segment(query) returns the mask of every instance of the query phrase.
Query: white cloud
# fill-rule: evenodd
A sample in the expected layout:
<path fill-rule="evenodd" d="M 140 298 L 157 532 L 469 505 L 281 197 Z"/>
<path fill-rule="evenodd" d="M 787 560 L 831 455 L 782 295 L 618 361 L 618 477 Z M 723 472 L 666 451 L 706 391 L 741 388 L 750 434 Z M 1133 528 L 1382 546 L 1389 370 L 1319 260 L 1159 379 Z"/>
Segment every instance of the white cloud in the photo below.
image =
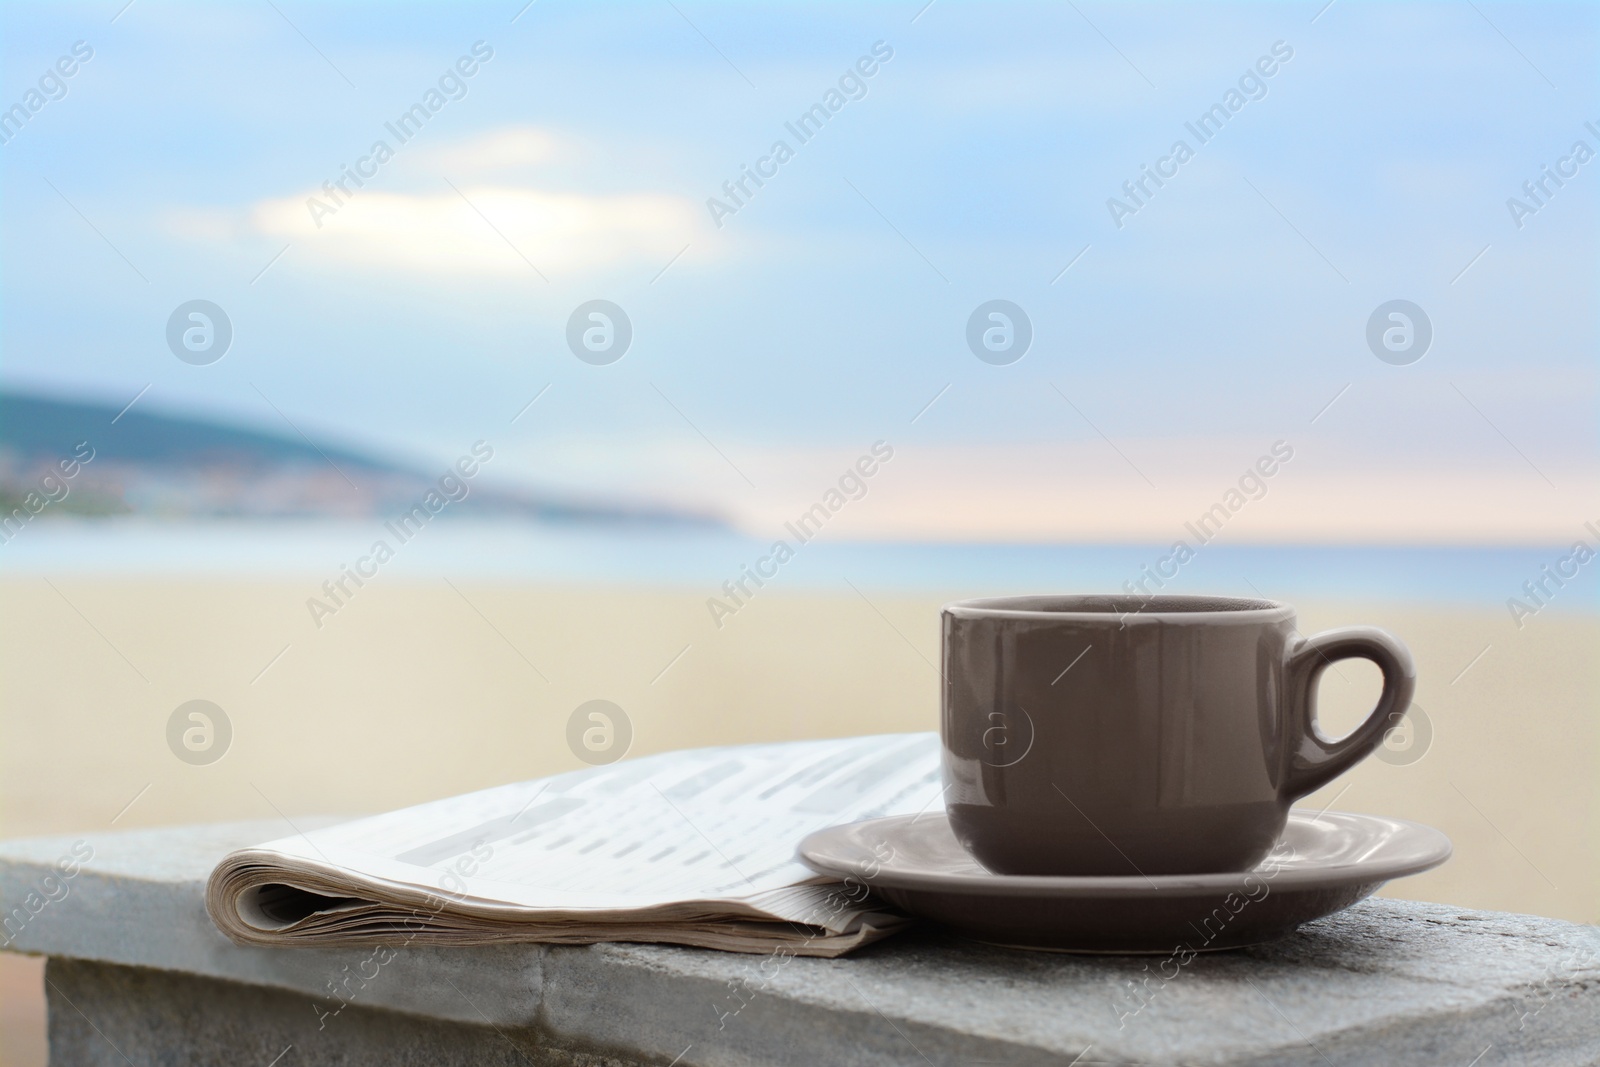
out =
<path fill-rule="evenodd" d="M 696 207 L 684 198 L 654 193 L 599 195 L 552 191 L 521 186 L 470 184 L 429 194 L 360 190 L 332 213 L 313 220 L 305 195 L 258 202 L 250 212 L 252 227 L 261 234 L 306 245 L 336 259 L 363 266 L 455 275 L 502 275 L 528 271 L 528 261 L 543 273 L 578 271 L 634 261 L 664 263 L 691 241 Z M 483 151 L 504 150 L 508 155 L 529 147 L 508 142 L 499 146 L 481 146 Z"/>

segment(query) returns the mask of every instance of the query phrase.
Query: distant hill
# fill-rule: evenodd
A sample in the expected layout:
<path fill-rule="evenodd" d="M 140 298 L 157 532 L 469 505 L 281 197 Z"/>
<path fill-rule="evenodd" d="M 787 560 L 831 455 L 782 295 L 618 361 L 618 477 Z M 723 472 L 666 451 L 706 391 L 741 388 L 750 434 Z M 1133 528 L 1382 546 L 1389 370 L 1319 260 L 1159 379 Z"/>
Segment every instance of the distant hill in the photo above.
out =
<path fill-rule="evenodd" d="M 18 392 L 0 392 L 0 516 L 15 516 L 19 507 L 38 515 L 76 514 L 93 516 L 132 514 L 166 518 L 391 517 L 415 506 L 433 492 L 437 501 L 444 469 L 428 472 L 350 449 L 201 418 L 136 407 L 122 412 L 108 405 Z M 583 501 L 548 493 L 486 488 L 479 478 L 451 486 L 465 498 L 449 503 L 449 512 L 556 522 L 722 525 L 717 517 L 644 502 Z"/>
<path fill-rule="evenodd" d="M 199 418 L 153 413 L 136 405 L 118 418 L 118 409 L 109 406 L 16 393 L 0 393 L 0 448 L 20 456 L 50 459 L 70 455 L 79 442 L 90 441 L 100 458 L 129 463 L 171 467 L 235 464 L 242 466 L 324 465 L 324 454 L 338 464 L 365 470 L 398 472 L 397 466 L 331 446 L 321 446 L 322 452 L 304 441 Z"/>

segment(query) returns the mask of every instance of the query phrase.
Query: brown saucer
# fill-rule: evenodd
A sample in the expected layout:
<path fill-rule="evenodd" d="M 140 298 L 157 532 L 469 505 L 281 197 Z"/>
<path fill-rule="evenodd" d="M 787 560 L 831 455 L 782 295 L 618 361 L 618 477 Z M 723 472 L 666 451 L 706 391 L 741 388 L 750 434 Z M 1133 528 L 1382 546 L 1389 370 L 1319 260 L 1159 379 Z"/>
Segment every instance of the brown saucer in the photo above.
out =
<path fill-rule="evenodd" d="M 1443 833 L 1414 822 L 1359 814 L 1293 812 L 1271 855 L 1250 871 L 1190 875 L 1069 877 L 997 875 L 986 870 L 959 845 L 943 812 L 876 819 L 817 831 L 802 840 L 797 854 L 804 864 L 825 875 L 864 882 L 879 896 L 914 915 L 943 924 L 963 936 L 1009 946 L 1086 953 L 1177 954 L 1241 947 L 1285 936 L 1302 923 L 1337 912 L 1374 892 L 1389 880 L 1434 868 L 1449 858 L 1453 847 Z"/>

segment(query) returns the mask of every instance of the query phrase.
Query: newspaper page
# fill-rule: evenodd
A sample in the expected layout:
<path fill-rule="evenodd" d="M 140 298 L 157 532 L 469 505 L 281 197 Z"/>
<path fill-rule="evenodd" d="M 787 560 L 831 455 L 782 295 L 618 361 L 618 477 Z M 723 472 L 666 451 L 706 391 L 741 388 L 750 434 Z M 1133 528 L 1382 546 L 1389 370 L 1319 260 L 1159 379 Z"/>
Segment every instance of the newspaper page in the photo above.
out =
<path fill-rule="evenodd" d="M 212 874 L 206 901 L 214 922 L 235 941 L 260 945 L 362 943 L 396 938 L 455 944 L 533 941 L 580 943 L 607 940 L 664 941 L 763 952 L 782 942 L 805 954 L 834 955 L 896 930 L 906 920 L 860 890 L 853 894 L 796 861 L 795 848 L 804 835 L 826 826 L 937 808 L 941 799 L 938 736 L 923 733 L 715 748 L 670 753 L 499 787 L 296 835 L 228 855 Z"/>

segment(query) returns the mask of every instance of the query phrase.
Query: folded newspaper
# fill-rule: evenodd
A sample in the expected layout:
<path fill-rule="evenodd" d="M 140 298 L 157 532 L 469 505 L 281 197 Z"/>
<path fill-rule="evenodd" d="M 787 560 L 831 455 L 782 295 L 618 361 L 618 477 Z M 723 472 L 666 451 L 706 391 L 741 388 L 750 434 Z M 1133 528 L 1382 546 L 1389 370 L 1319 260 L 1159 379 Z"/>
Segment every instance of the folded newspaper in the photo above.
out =
<path fill-rule="evenodd" d="M 382 944 L 476 945 L 517 941 L 574 944 L 613 941 L 665 942 L 736 951 L 836 956 L 895 932 L 909 920 L 871 897 L 863 885 L 847 885 L 812 872 L 794 858 L 798 841 L 816 829 L 890 814 L 911 814 L 935 808 L 941 799 L 937 736 L 925 733 L 703 749 L 668 753 L 490 789 L 294 835 L 227 855 L 210 875 L 205 902 L 215 924 L 237 943 L 268 946 Z"/>

